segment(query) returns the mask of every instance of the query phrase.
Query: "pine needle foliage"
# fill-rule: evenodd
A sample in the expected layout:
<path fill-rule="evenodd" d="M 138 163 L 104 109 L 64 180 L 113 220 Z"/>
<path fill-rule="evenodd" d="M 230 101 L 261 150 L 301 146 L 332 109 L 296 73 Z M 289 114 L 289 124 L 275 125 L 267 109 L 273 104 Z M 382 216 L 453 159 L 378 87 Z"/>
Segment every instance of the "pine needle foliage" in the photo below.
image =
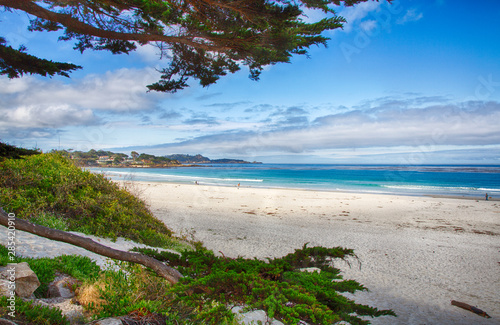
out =
<path fill-rule="evenodd" d="M 58 75 L 70 78 L 69 77 L 69 73 L 75 70 L 81 69 L 81 67 L 70 63 L 58 62 L 42 59 L 26 53 L 26 48 L 22 46 L 17 50 L 8 45 L 7 47 L 5 38 L 0 37 L 0 75 L 6 75 L 10 78 L 18 78 L 26 74 L 36 74 L 44 76 L 51 76 Z"/>
<path fill-rule="evenodd" d="M 381 310 L 368 306 L 357 304 L 340 293 L 368 290 L 363 286 L 354 280 L 343 280 L 339 270 L 332 265 L 335 259 L 348 260 L 357 258 L 352 250 L 339 247 L 330 248 L 305 246 L 286 256 L 265 261 L 254 259 L 218 257 L 212 252 L 199 245 L 196 250 L 184 252 L 180 255 L 148 249 L 135 249 L 176 267 L 186 277 L 170 290 L 176 307 L 183 306 L 179 312 L 185 315 L 192 315 L 192 322 L 201 321 L 206 324 L 219 324 L 226 323 L 234 318 L 230 307 L 240 305 L 248 309 L 264 309 L 269 317 L 278 319 L 286 324 L 297 324 L 304 321 L 310 324 L 333 324 L 340 321 L 346 321 L 352 324 L 370 324 L 360 316 L 376 317 L 386 315 L 396 316 L 392 310 Z M 317 267 L 319 272 L 303 272 L 299 269 Z"/>

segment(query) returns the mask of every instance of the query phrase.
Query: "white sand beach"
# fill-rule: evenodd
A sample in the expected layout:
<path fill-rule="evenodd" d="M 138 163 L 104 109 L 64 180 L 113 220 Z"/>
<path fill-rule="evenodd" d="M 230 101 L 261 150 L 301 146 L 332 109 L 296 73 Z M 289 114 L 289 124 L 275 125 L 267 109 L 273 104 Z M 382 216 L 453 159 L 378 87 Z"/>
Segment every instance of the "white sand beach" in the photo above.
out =
<path fill-rule="evenodd" d="M 354 262 L 350 268 L 344 261 L 335 265 L 343 270 L 344 277 L 354 279 L 365 285 L 371 291 L 354 294 L 357 302 L 395 311 L 399 317 L 383 317 L 371 320 L 373 324 L 500 324 L 500 202 L 480 200 L 364 194 L 276 189 L 221 187 L 179 184 L 134 182 L 131 188 L 147 201 L 155 215 L 177 234 L 191 235 L 216 252 L 232 257 L 240 256 L 261 258 L 281 256 L 305 245 L 341 246 L 354 249 L 361 263 Z M 493 318 L 486 319 L 450 304 L 451 300 L 461 301 L 482 309 Z"/>

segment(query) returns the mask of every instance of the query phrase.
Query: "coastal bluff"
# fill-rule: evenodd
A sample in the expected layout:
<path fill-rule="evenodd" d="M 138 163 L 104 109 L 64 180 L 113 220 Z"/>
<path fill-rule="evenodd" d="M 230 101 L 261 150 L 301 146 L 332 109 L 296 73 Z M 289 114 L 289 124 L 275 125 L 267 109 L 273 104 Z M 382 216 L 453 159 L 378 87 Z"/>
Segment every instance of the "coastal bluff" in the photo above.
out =
<path fill-rule="evenodd" d="M 200 154 L 193 155 L 185 154 L 173 154 L 160 156 L 144 153 L 139 153 L 131 150 L 130 155 L 123 153 L 118 153 L 110 151 L 92 149 L 87 152 L 66 150 L 60 150 L 56 152 L 74 161 L 78 166 L 87 167 L 95 167 L 132 168 L 136 167 L 143 168 L 158 168 L 181 167 L 187 167 L 200 164 L 263 164 L 256 161 L 251 162 L 239 159 L 224 158 L 220 159 L 211 159 Z"/>
<path fill-rule="evenodd" d="M 200 154 L 195 155 L 178 154 L 168 155 L 164 157 L 175 160 L 183 164 L 210 164 L 208 163 L 217 164 L 250 164 L 248 163 L 257 164 L 263 164 L 260 162 L 255 161 L 251 162 L 243 160 L 237 159 L 230 159 L 226 158 L 220 159 L 211 159 Z"/>

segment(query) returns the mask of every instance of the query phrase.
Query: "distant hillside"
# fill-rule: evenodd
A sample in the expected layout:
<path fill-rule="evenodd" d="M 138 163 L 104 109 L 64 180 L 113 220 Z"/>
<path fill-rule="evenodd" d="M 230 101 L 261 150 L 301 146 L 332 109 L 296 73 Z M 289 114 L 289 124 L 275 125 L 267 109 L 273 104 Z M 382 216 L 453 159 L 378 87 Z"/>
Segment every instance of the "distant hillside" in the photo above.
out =
<path fill-rule="evenodd" d="M 109 151 L 91 149 L 87 152 L 68 150 L 56 151 L 60 154 L 74 161 L 78 166 L 95 167 L 143 167 L 165 168 L 172 167 L 179 167 L 183 165 L 204 164 L 238 164 L 259 163 L 257 162 L 252 162 L 236 159 L 217 159 L 213 160 L 200 154 L 196 155 L 176 154 L 165 156 L 158 156 L 132 151 L 129 155 L 122 153 L 116 153 Z M 26 155 L 40 153 L 35 150 L 20 149 L 0 143 L 0 162 L 4 156 Z"/>
<path fill-rule="evenodd" d="M 174 154 L 172 155 L 168 155 L 164 157 L 174 160 L 178 160 L 177 161 L 183 164 L 204 163 L 211 163 L 210 159 L 199 154 L 194 156 L 190 155 L 178 154 Z"/>
<path fill-rule="evenodd" d="M 255 163 L 259 162 L 250 162 L 242 160 L 236 159 L 217 159 L 213 160 L 200 154 L 196 155 L 175 154 L 171 155 L 164 156 L 174 161 L 175 160 L 183 164 L 204 164 L 208 163 L 221 164 L 234 164 Z"/>

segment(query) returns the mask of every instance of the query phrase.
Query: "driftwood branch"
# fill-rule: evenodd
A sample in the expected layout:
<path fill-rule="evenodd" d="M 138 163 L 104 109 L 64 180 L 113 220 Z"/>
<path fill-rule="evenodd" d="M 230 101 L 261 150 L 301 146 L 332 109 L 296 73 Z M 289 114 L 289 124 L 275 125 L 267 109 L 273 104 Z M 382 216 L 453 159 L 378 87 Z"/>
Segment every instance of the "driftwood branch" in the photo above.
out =
<path fill-rule="evenodd" d="M 25 231 L 46 238 L 71 244 L 80 247 L 97 254 L 111 258 L 124 261 L 141 264 L 152 269 L 160 276 L 166 279 L 173 284 L 177 283 L 182 276 L 178 271 L 151 257 L 139 253 L 135 253 L 117 250 L 100 244 L 88 238 L 83 237 L 63 231 L 57 230 L 34 224 L 22 219 L 11 217 L 0 207 L 0 224 L 8 228 L 14 221 L 15 229 Z"/>
<path fill-rule="evenodd" d="M 453 300 L 451 302 L 452 305 L 459 307 L 463 309 L 468 310 L 480 316 L 487 318 L 491 318 L 487 313 L 482 310 L 478 308 L 465 303 Z"/>

